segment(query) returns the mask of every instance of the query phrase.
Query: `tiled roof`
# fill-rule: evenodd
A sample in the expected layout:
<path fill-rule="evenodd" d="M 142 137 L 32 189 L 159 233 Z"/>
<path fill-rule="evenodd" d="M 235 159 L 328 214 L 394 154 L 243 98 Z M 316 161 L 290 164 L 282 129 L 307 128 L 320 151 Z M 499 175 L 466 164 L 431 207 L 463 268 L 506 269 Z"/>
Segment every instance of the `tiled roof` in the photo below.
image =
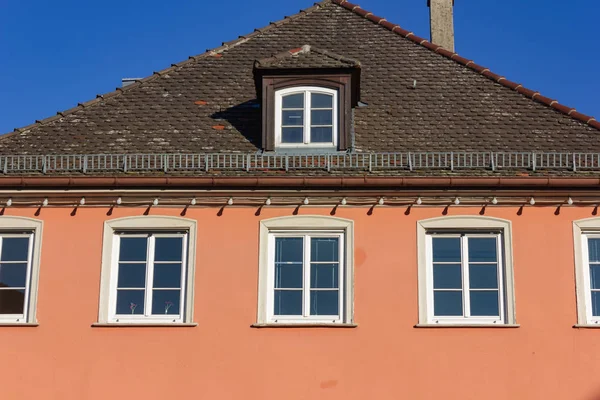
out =
<path fill-rule="evenodd" d="M 255 67 L 261 69 L 302 69 L 325 68 L 353 68 L 360 67 L 360 62 L 356 60 L 351 59 L 308 45 L 304 46 L 280 53 L 267 58 L 260 59 L 255 62 Z"/>
<path fill-rule="evenodd" d="M 260 104 L 257 100 L 252 71 L 256 61 L 309 44 L 339 57 L 361 62 L 361 101 L 368 106 L 356 108 L 354 114 L 355 150 L 360 152 L 379 151 L 525 151 L 600 152 L 600 122 L 491 72 L 487 69 L 431 43 L 344 0 L 326 0 L 306 10 L 188 60 L 120 89 L 11 133 L 0 138 L 0 154 L 169 153 L 254 152 L 260 149 Z"/>

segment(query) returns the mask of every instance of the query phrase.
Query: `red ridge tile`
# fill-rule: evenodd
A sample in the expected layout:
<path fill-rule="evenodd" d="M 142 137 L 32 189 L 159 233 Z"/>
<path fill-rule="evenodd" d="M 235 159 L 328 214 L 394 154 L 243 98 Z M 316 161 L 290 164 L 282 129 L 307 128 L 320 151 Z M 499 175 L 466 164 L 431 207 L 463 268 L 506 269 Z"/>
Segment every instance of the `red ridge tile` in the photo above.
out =
<path fill-rule="evenodd" d="M 574 111 L 570 113 L 570 115 L 571 117 L 583 122 L 588 123 L 593 117 L 580 113 L 576 111 Z"/>
<path fill-rule="evenodd" d="M 454 53 L 444 48 L 441 47 L 436 50 L 436 53 L 440 54 L 446 57 L 451 58 Z"/>
<path fill-rule="evenodd" d="M 420 43 L 422 46 L 434 51 L 435 51 L 441 47 L 439 46 L 434 44 L 428 41 L 425 41 Z"/>
<path fill-rule="evenodd" d="M 498 80 L 498 83 L 513 90 L 516 90 L 519 86 L 523 86 L 515 82 L 508 80 L 504 78 L 505 79 Z"/>
<path fill-rule="evenodd" d="M 400 27 L 401 26 L 396 25 L 392 30 L 392 32 L 394 32 L 404 37 L 408 37 L 408 36 L 411 32 Z M 384 24 L 383 26 L 385 26 Z"/>
<path fill-rule="evenodd" d="M 462 57 L 455 53 L 454 53 L 451 58 L 453 60 L 461 64 L 466 66 L 469 63 L 473 61 L 463 57 Z"/>
<path fill-rule="evenodd" d="M 597 129 L 600 129 L 600 122 L 595 120 L 588 122 L 588 126 L 589 125 Z"/>
<path fill-rule="evenodd" d="M 534 97 L 534 100 L 543 104 L 550 106 L 555 100 L 552 99 L 541 95 L 540 94 L 536 94 Z"/>
<path fill-rule="evenodd" d="M 528 89 L 522 86 L 516 89 L 516 91 L 530 98 L 534 98 L 533 97 L 536 93 L 540 94 L 538 92 Z"/>
<path fill-rule="evenodd" d="M 375 23 L 379 24 L 382 20 L 386 20 L 384 18 L 376 16 L 370 13 L 365 17 Z"/>
<path fill-rule="evenodd" d="M 554 103 L 551 107 L 565 114 L 569 115 L 569 113 L 575 111 L 575 109 L 563 105 L 559 103 Z"/>
<path fill-rule="evenodd" d="M 368 14 L 372 14 L 371 13 L 361 8 L 359 7 L 361 6 L 358 6 L 351 10 L 355 13 L 366 18 Z"/>
<path fill-rule="evenodd" d="M 481 73 L 483 75 L 497 82 L 499 82 L 497 81 L 503 77 L 488 70 Z"/>
<path fill-rule="evenodd" d="M 467 67 L 479 73 L 483 73 L 487 68 L 479 65 L 473 62 L 469 62 L 471 63 L 466 64 Z"/>
<path fill-rule="evenodd" d="M 381 21 L 379 24 L 389 30 L 392 31 L 397 27 L 399 28 L 398 25 L 393 24 L 386 20 L 385 21 Z"/>

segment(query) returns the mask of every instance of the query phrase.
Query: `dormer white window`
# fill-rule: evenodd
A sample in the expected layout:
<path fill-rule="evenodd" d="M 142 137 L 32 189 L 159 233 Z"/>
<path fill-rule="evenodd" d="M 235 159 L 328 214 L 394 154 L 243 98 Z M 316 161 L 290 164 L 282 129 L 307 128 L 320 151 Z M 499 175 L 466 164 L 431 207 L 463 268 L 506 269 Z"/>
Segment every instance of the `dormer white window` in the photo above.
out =
<path fill-rule="evenodd" d="M 275 92 L 275 146 L 281 148 L 304 148 L 309 147 L 323 149 L 333 149 L 338 147 L 338 91 L 328 88 L 307 86 L 282 89 Z"/>

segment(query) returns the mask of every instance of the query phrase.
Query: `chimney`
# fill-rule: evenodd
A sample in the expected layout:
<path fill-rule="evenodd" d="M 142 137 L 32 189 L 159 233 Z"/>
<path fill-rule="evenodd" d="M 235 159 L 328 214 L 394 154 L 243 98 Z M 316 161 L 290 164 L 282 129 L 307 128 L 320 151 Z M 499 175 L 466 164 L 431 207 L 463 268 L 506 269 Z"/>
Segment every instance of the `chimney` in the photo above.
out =
<path fill-rule="evenodd" d="M 454 0 L 428 0 L 428 5 L 430 9 L 430 20 L 431 42 L 453 52 L 455 51 L 454 42 L 453 10 Z"/>

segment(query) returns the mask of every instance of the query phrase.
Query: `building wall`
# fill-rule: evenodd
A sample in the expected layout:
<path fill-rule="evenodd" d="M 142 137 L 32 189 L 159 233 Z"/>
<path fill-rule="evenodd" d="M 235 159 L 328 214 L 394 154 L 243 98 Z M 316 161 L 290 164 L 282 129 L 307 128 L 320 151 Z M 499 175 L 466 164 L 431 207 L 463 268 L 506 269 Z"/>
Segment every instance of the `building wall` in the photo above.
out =
<path fill-rule="evenodd" d="M 5 214 L 44 219 L 44 227 L 37 316 L 39 327 L 0 327 L 2 399 L 153 399 L 174 398 L 229 399 L 545 399 L 600 400 L 600 330 L 572 328 L 576 321 L 572 220 L 592 217 L 592 208 L 564 207 L 557 216 L 551 207 L 526 207 L 520 216 L 513 207 L 488 207 L 485 215 L 513 220 L 515 291 L 518 328 L 414 328 L 418 321 L 416 221 L 441 216 L 443 208 L 414 207 L 408 215 L 402 207 L 376 207 L 370 216 L 367 208 L 338 208 L 336 216 L 355 220 L 355 329 L 313 328 L 251 328 L 256 319 L 258 272 L 258 223 L 261 219 L 292 214 L 293 208 L 264 208 L 258 217 L 255 208 L 226 207 L 220 217 L 216 208 L 190 208 L 185 218 L 198 219 L 197 261 L 195 280 L 195 327 L 91 327 L 97 319 L 103 222 L 107 219 L 142 214 L 146 208 L 116 208 L 110 217 L 104 208 L 80 208 L 73 217 L 70 209 L 47 207 L 36 217 L 33 209 L 7 208 Z M 450 207 L 448 215 L 478 215 L 480 208 Z M 298 213 L 329 215 L 331 208 L 301 207 Z M 150 214 L 178 216 L 182 209 L 156 207 Z"/>

